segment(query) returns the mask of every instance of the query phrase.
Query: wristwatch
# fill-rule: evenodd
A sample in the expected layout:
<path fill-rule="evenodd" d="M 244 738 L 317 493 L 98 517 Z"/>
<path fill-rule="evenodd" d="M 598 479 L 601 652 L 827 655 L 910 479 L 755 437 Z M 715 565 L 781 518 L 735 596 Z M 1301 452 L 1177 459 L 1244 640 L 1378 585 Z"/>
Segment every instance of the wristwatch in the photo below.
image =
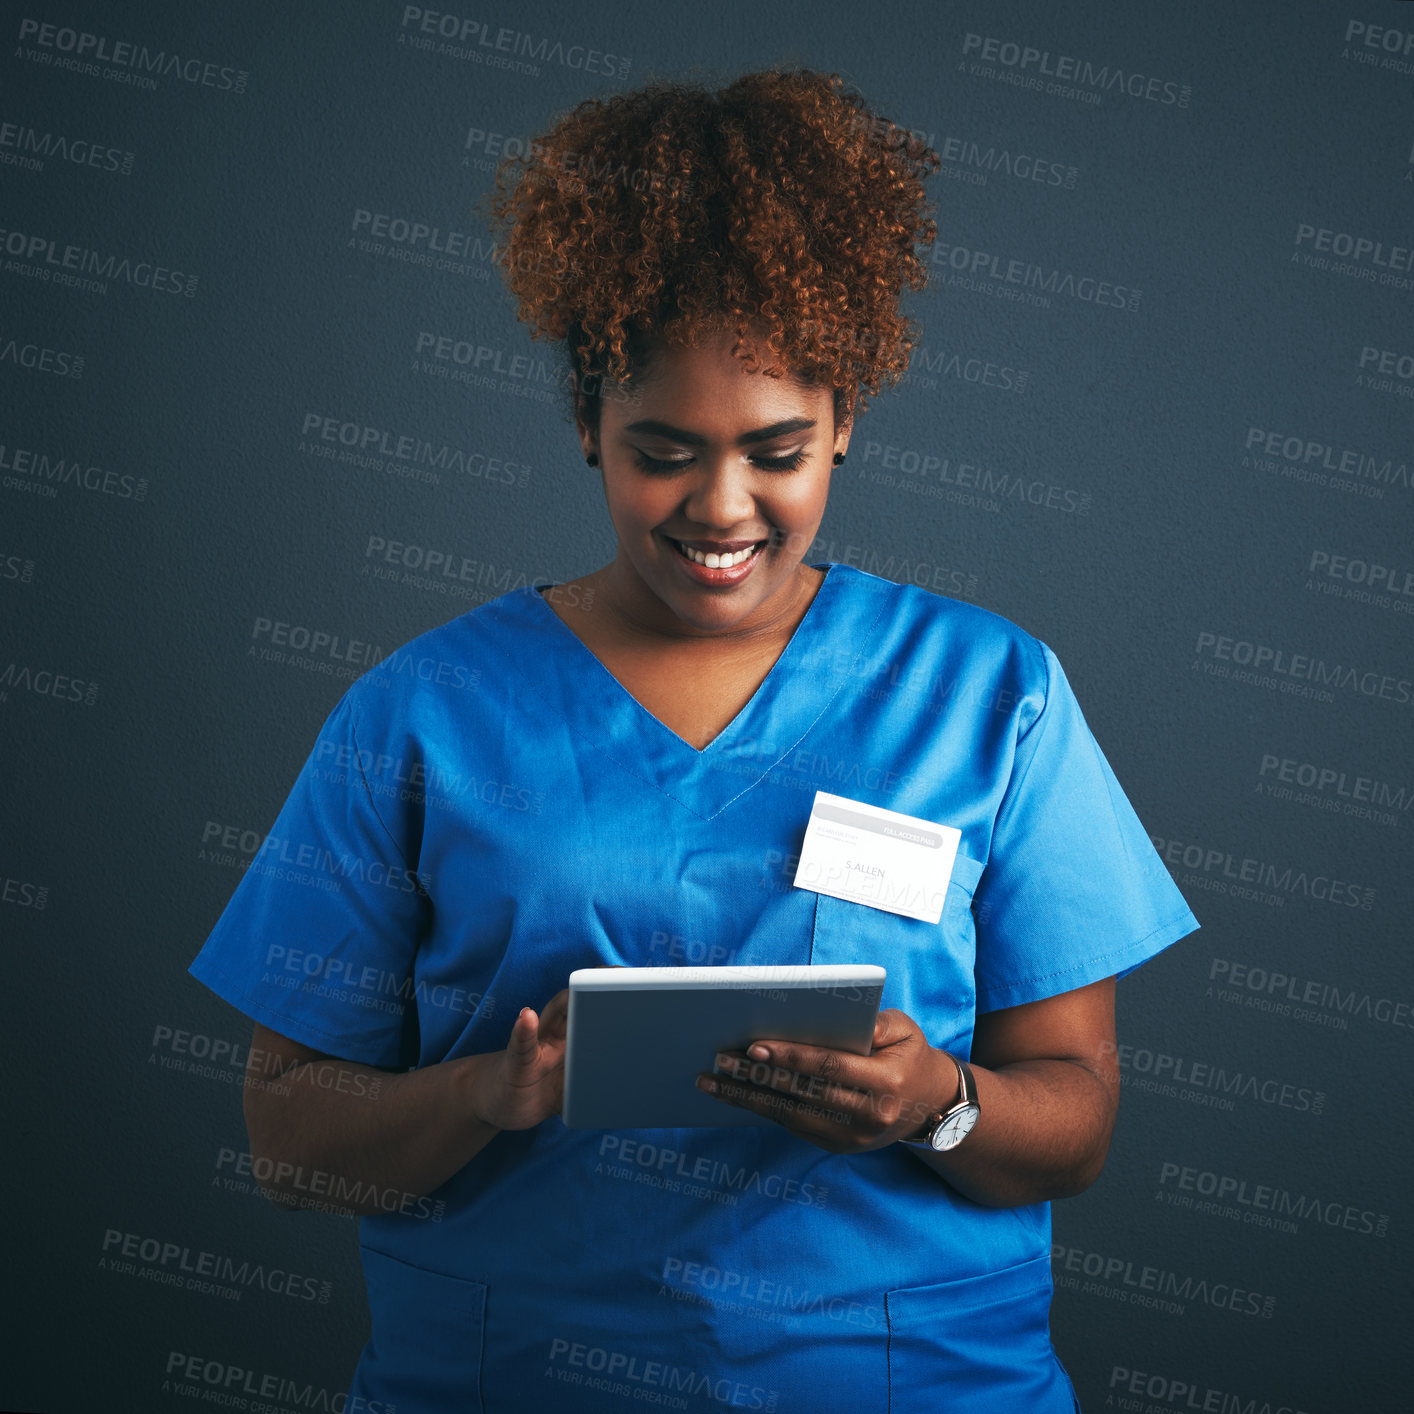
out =
<path fill-rule="evenodd" d="M 944 1152 L 956 1148 L 973 1128 L 980 1114 L 972 1072 L 966 1062 L 951 1056 L 959 1070 L 959 1100 L 946 1111 L 933 1113 L 917 1135 L 897 1142 L 933 1152 Z"/>

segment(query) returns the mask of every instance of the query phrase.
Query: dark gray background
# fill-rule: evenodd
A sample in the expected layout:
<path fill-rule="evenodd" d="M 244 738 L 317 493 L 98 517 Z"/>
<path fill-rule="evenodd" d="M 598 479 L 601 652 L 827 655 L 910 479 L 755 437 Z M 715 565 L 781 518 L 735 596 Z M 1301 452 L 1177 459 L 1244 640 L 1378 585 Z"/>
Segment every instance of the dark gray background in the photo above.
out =
<path fill-rule="evenodd" d="M 714 82 L 768 63 L 807 63 L 853 81 L 880 113 L 922 132 L 947 170 L 929 182 L 941 243 L 1141 291 L 1133 310 L 1053 293 L 1048 308 L 952 285 L 936 263 L 928 292 L 911 297 L 925 349 L 859 424 L 813 556 L 915 580 L 1019 621 L 1058 651 L 1095 732 L 1147 828 L 1177 846 L 1175 873 L 1203 929 L 1120 988 L 1126 1098 L 1106 1173 L 1055 1213 L 1057 1345 L 1087 1408 L 1401 1409 L 1408 1376 L 1414 5 L 543 4 L 446 12 L 566 47 L 534 73 L 409 48 L 404 5 L 319 1 L 194 7 L 177 1 L 8 8 L 0 54 L 0 933 L 9 970 L 11 1239 L 20 1299 L 0 1404 L 52 1411 L 183 1407 L 161 1388 L 171 1351 L 343 1389 L 367 1331 L 352 1224 L 290 1215 L 221 1185 L 223 1151 L 244 1147 L 237 1067 L 194 1069 L 192 1053 L 245 1045 L 249 1025 L 185 974 L 349 678 L 411 636 L 530 579 L 569 579 L 614 550 L 596 479 L 580 456 L 554 380 L 559 350 L 530 343 L 485 255 L 488 239 L 472 213 L 492 160 L 470 130 L 525 137 L 583 98 L 659 75 Z M 1097 105 L 979 75 L 969 33 L 1157 78 L 1182 104 L 1105 91 Z M 312 415 L 526 468 L 512 484 L 445 466 L 434 485 L 302 449 Z M 247 1282 L 237 1301 L 160 1283 L 181 1259 L 105 1267 L 112 1232 L 296 1272 L 327 1300 Z M 211 84 L 164 75 L 153 90 L 58 65 L 70 55 L 21 36 L 25 18 L 214 64 Z M 978 463 L 1074 510 L 1009 497 L 993 509 L 868 479 L 898 452 Z M 55 284 L 13 254 L 35 237 L 197 277 L 190 296 L 109 279 L 103 292 Z M 467 274 L 425 268 L 351 244 L 360 209 L 484 237 Z M 1327 700 L 1222 677 L 1207 634 L 1340 666 Z M 543 375 L 475 388 L 424 372 L 420 332 L 543 362 Z M 1288 1193 L 1292 1232 L 1202 1210 L 1174 1174 Z M 1251 459 L 1251 428 L 1346 453 L 1374 472 L 1324 471 L 1325 485 Z M 469 580 L 377 580 L 370 536 L 478 562 Z M 267 660 L 265 620 L 376 646 L 354 665 L 328 650 L 306 667 Z M 1302 225 L 1383 243 L 1352 274 L 1311 267 Z M 1310 800 L 1266 794 L 1272 759 L 1329 774 Z M 986 169 L 989 148 L 1057 164 L 1058 185 Z M 1310 572 L 1337 555 L 1392 571 L 1394 589 L 1361 599 L 1360 571 Z M 1213 887 L 1249 858 L 1268 876 L 1265 899 Z M 573 44 L 628 59 L 627 73 L 587 72 Z M 1309 896 L 1315 877 L 1335 877 L 1356 906 Z"/>

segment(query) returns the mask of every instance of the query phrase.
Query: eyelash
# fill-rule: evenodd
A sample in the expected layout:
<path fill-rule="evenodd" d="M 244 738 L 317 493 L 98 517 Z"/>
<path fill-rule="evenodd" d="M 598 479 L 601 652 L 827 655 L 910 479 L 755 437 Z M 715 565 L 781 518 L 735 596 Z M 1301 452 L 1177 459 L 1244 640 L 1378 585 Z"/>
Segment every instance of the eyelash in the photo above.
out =
<path fill-rule="evenodd" d="M 646 473 L 657 475 L 678 473 L 690 466 L 690 460 L 661 460 L 650 457 L 635 448 L 635 457 L 640 468 Z M 803 448 L 783 458 L 754 458 L 758 466 L 768 471 L 783 472 L 796 470 L 805 459 L 806 453 Z"/>

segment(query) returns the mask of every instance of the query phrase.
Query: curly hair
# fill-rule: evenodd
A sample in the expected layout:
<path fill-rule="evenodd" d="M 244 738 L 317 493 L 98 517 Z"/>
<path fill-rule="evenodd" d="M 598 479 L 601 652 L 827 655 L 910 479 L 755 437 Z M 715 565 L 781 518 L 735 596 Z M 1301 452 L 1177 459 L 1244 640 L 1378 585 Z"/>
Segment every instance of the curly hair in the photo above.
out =
<path fill-rule="evenodd" d="M 904 374 L 920 331 L 899 309 L 900 291 L 925 287 L 927 273 L 914 247 L 932 245 L 938 228 L 926 214 L 922 182 L 941 162 L 923 140 L 875 113 L 834 74 L 774 68 L 744 75 L 714 93 L 701 86 L 656 79 L 635 92 L 581 101 L 521 153 L 499 164 L 491 206 L 500 268 L 532 337 L 565 340 L 576 406 L 595 427 L 603 378 L 626 384 L 646 371 L 662 344 L 694 342 L 705 333 L 735 327 L 734 355 L 757 367 L 749 324 L 766 327 L 767 374 L 831 386 L 838 421 Z"/>

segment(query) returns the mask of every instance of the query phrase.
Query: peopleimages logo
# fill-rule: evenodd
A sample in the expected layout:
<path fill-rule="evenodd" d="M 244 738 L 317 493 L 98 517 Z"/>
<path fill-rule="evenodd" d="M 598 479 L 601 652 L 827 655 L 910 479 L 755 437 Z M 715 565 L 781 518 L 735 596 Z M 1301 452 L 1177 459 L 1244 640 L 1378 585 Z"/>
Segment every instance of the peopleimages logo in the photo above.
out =
<path fill-rule="evenodd" d="M 77 138 L 51 131 L 42 132 L 21 123 L 6 121 L 0 123 L 0 162 L 34 171 L 43 171 L 45 159 L 54 158 L 82 168 L 91 168 L 104 172 L 130 176 L 135 158 L 132 152 L 86 138 Z"/>
<path fill-rule="evenodd" d="M 570 44 L 506 27 L 489 24 L 454 13 L 409 5 L 404 7 L 398 42 L 409 47 L 531 75 L 540 74 L 539 64 L 557 64 L 566 68 L 618 79 L 626 78 L 632 60 L 577 43 Z"/>
<path fill-rule="evenodd" d="M 729 1407 L 765 1411 L 769 1414 L 778 1408 L 780 1391 L 752 1385 L 732 1378 L 643 1357 L 631 1351 L 621 1351 L 556 1336 L 551 1340 L 544 1377 L 617 1396 L 622 1400 L 657 1404 L 676 1409 L 688 1409 L 685 1395 L 704 1396 Z"/>
<path fill-rule="evenodd" d="M 370 1181 L 288 1163 L 222 1146 L 218 1151 L 212 1185 L 234 1194 L 255 1196 L 266 1184 L 277 1188 L 294 1200 L 289 1206 L 320 1210 L 377 1207 L 382 1213 L 441 1223 L 445 1215 L 446 1201 L 386 1187 L 380 1188 Z"/>
<path fill-rule="evenodd" d="M 1113 1256 L 1053 1243 L 1051 1255 L 1056 1284 L 1089 1294 L 1119 1298 L 1137 1306 L 1154 1306 L 1174 1314 L 1183 1314 L 1185 1303 L 1194 1303 L 1237 1314 L 1271 1318 L 1276 1304 L 1275 1297 L 1254 1291 L 1231 1281 L 1186 1275 L 1119 1256 Z"/>
<path fill-rule="evenodd" d="M 908 381 L 933 386 L 937 377 L 948 378 L 961 382 L 1024 395 L 1030 380 L 1030 373 L 1026 370 L 1018 370 L 999 358 L 984 354 L 943 348 L 931 349 L 925 345 L 914 350 L 908 373 L 903 376 Z"/>
<path fill-rule="evenodd" d="M 552 404 L 559 401 L 565 389 L 573 385 L 580 376 L 553 362 L 523 354 L 509 354 L 503 349 L 422 330 L 416 335 L 413 371 L 473 387 Z M 606 383 L 602 375 L 592 375 L 581 379 L 585 391 L 598 390 L 617 400 L 633 400 L 640 394 L 622 395 L 620 384 Z"/>
<path fill-rule="evenodd" d="M 1258 1183 L 1241 1176 L 1220 1173 L 1163 1160 L 1159 1178 L 1160 1192 L 1173 1206 L 1233 1219 L 1249 1224 L 1293 1233 L 1298 1230 L 1293 1219 L 1307 1220 L 1361 1235 L 1383 1238 L 1388 1236 L 1389 1215 L 1321 1195 L 1295 1193 L 1271 1184 Z"/>
<path fill-rule="evenodd" d="M 1358 263 L 1362 263 L 1400 273 L 1407 273 L 1414 269 L 1414 247 L 1400 246 L 1386 246 L 1384 242 L 1368 237 L 1304 223 L 1297 224 L 1295 244 L 1298 249 L 1309 248 L 1316 252 L 1329 254 Z"/>
<path fill-rule="evenodd" d="M 616 186 L 626 190 L 683 198 L 691 195 L 693 183 L 666 167 L 634 167 L 589 153 L 554 152 L 536 139 L 491 131 L 477 126 L 470 126 L 463 144 L 462 165 L 491 172 L 507 159 L 526 161 L 531 165 L 553 163 L 562 192 L 570 187 L 603 189 Z M 560 257 L 560 268 L 564 267 L 564 258 Z"/>
<path fill-rule="evenodd" d="M 26 17 L 20 21 L 18 35 L 21 44 L 37 46 L 24 52 L 24 56 L 51 66 L 90 75 L 125 81 L 141 88 L 156 89 L 157 76 L 174 79 L 195 86 L 240 94 L 245 92 L 249 77 L 248 71 L 161 49 L 153 50 L 145 44 L 122 41 Z"/>
<path fill-rule="evenodd" d="M 1142 1047 L 1120 1044 L 1112 1049 L 1122 1073 L 1121 1081 L 1124 1085 L 1229 1111 L 1234 1108 L 1233 1097 L 1248 1099 L 1268 1105 L 1320 1116 L 1324 1109 L 1325 1092 L 1270 1077 L 1262 1078 L 1239 1069 L 1232 1071 L 1221 1065 Z"/>
<path fill-rule="evenodd" d="M 22 908 L 31 909 L 37 912 L 45 909 L 48 901 L 49 887 L 0 874 L 0 902 Z M 0 692 L 0 701 L 4 701 L 4 694 Z"/>
<path fill-rule="evenodd" d="M 1307 1414 L 1296 1406 L 1267 1398 L 1245 1397 L 1186 1379 L 1182 1380 L 1116 1365 L 1112 1369 L 1109 1388 L 1113 1392 L 1106 1402 L 1123 1411 L 1133 1411 L 1137 1414 L 1163 1414 L 1158 1405 L 1147 1401 L 1162 1401 L 1172 1408 L 1209 1414 Z"/>
<path fill-rule="evenodd" d="M 149 483 L 146 477 L 139 478 L 85 463 L 82 459 L 53 454 L 49 452 L 0 443 L 0 472 L 7 473 L 3 481 L 5 488 L 32 490 L 50 497 L 57 496 L 58 487 L 67 486 L 117 498 L 141 501 L 146 499 Z"/>
<path fill-rule="evenodd" d="M 384 583 L 395 583 L 455 597 L 487 599 L 514 589 L 552 584 L 552 579 L 511 567 L 502 567 L 448 550 L 388 539 L 382 535 L 372 534 L 367 537 L 362 574 Z M 573 597 L 588 606 L 593 598 L 592 590 L 580 595 L 577 590 Z M 463 668 L 456 686 L 475 686 Z"/>
<path fill-rule="evenodd" d="M 1165 106 L 1187 108 L 1191 98 L 1191 86 L 1139 72 L 1009 41 L 968 31 L 962 41 L 963 60 L 972 59 L 997 68 L 979 73 L 975 63 L 971 72 L 980 77 L 994 77 L 1021 87 L 1075 98 L 1083 92 L 1090 103 L 1098 103 L 1105 94 L 1146 101 Z"/>
<path fill-rule="evenodd" d="M 1398 824 L 1399 816 L 1414 807 L 1414 790 L 1408 786 L 1354 773 L 1338 767 L 1264 753 L 1259 766 L 1257 791 L 1271 798 L 1315 806 L 1333 813 L 1376 820 L 1382 824 Z"/>
<path fill-rule="evenodd" d="M 911 584 L 949 597 L 969 597 L 977 592 L 979 580 L 976 572 L 923 560 L 915 560 L 881 552 L 875 548 L 827 540 L 817 537 L 807 550 L 807 562 L 814 564 L 822 561 L 842 563 L 895 582 Z"/>
<path fill-rule="evenodd" d="M 0 580 L 7 580 L 25 584 L 33 583 L 35 564 L 33 559 L 17 555 L 6 554 L 0 549 Z"/>
<path fill-rule="evenodd" d="M 1272 472 L 1290 478 L 1383 498 L 1386 487 L 1397 487 L 1407 492 L 1411 485 L 1410 471 L 1406 462 L 1347 447 L 1341 448 L 1326 440 L 1249 425 L 1245 437 L 1244 467 Z"/>
<path fill-rule="evenodd" d="M 1239 897 L 1254 897 L 1257 901 L 1284 904 L 1286 897 L 1299 897 L 1368 912 L 1372 910 L 1376 889 L 1335 878 L 1331 874 L 1275 864 L 1248 856 L 1239 857 L 1229 850 L 1150 835 L 1151 842 L 1168 867 L 1188 869 L 1184 882 Z"/>
<path fill-rule="evenodd" d="M 443 227 L 413 218 L 355 208 L 346 245 L 362 252 L 391 259 L 425 269 L 482 279 L 490 277 L 497 246 L 476 234 Z"/>
<path fill-rule="evenodd" d="M 676 1256 L 665 1258 L 659 1294 L 748 1315 L 770 1314 L 798 1326 L 800 1316 L 822 1316 L 840 1322 L 880 1329 L 885 1325 L 883 1308 L 839 1297 L 806 1286 L 800 1288 L 763 1276 L 758 1272 L 725 1269 Z"/>
<path fill-rule="evenodd" d="M 15 367 L 78 380 L 82 378 L 86 360 L 83 355 L 56 349 L 33 342 L 25 342 L 0 334 L 0 365 L 9 364 Z"/>
<path fill-rule="evenodd" d="M 696 1197 L 706 1197 L 725 1206 L 735 1206 L 744 1195 L 766 1196 L 787 1204 L 824 1208 L 829 1192 L 828 1186 L 747 1167 L 735 1167 L 723 1161 L 662 1146 L 609 1134 L 600 1141 L 595 1173 L 617 1178 L 631 1178 L 634 1182 Z"/>
<path fill-rule="evenodd" d="M 1299 222 L 1290 263 L 1392 289 L 1414 291 L 1414 281 L 1409 272 L 1414 269 L 1414 246 L 1389 246 L 1374 238 Z"/>
<path fill-rule="evenodd" d="M 1414 73 L 1414 30 L 1405 31 L 1352 18 L 1348 23 L 1344 34 L 1345 46 L 1342 52 L 1342 57 L 1369 67 L 1407 74 Z"/>
<path fill-rule="evenodd" d="M 1319 549 L 1312 551 L 1307 566 L 1306 588 L 1328 595 L 1406 613 L 1414 613 L 1414 566 L 1389 566 L 1357 556 Z"/>
<path fill-rule="evenodd" d="M 1235 960 L 1215 957 L 1210 965 L 1209 984 L 1216 984 L 1218 1001 L 1242 1003 L 1249 1008 L 1328 1026 L 1336 1030 L 1348 1030 L 1347 1016 L 1407 1029 L 1414 1029 L 1414 1002 L 1377 995 L 1353 986 L 1346 990 L 1337 984 L 1318 979 L 1305 978 Z"/>
<path fill-rule="evenodd" d="M 243 1289 L 259 1289 L 269 1293 L 318 1304 L 328 1304 L 333 1283 L 291 1271 L 217 1253 L 192 1248 L 184 1243 L 111 1228 L 105 1230 L 99 1266 L 124 1274 L 139 1275 L 167 1284 L 239 1300 Z"/>
<path fill-rule="evenodd" d="M 1119 311 L 1137 312 L 1142 291 L 1089 274 L 1080 274 L 957 244 L 934 242 L 928 257 L 929 264 L 948 270 L 945 285 L 1003 298 L 1043 308 L 1050 308 L 1052 295 Z"/>
<path fill-rule="evenodd" d="M 318 871 L 341 883 L 347 881 L 426 896 L 433 881 L 427 870 L 418 873 L 400 865 L 391 865 L 378 858 L 367 860 L 357 855 L 341 852 L 337 855 L 323 845 L 270 835 L 265 837 L 257 857 L 251 866 L 251 872 L 281 871 L 279 866 L 298 871 Z M 283 956 L 287 950 L 278 946 L 275 951 Z"/>
<path fill-rule="evenodd" d="M 1382 349 L 1375 346 L 1366 345 L 1361 348 L 1358 365 L 1362 376 L 1373 377 L 1376 373 L 1387 378 L 1394 377 L 1414 383 L 1414 354 Z M 1414 147 L 1411 151 L 1411 166 L 1414 166 Z"/>
<path fill-rule="evenodd" d="M 1333 688 L 1372 699 L 1376 698 L 1405 706 L 1414 704 L 1414 680 L 1338 662 L 1329 665 L 1324 658 L 1205 630 L 1198 632 L 1193 666 L 1212 676 L 1263 687 L 1279 688 L 1282 692 L 1326 702 L 1335 700 L 1329 689 Z"/>
<path fill-rule="evenodd" d="M 299 449 L 303 453 L 355 466 L 379 470 L 408 479 L 440 484 L 440 471 L 450 471 L 486 485 L 494 484 L 524 488 L 531 472 L 527 464 L 406 433 L 308 410 L 301 421 Z"/>
<path fill-rule="evenodd" d="M 332 1391 L 308 1381 L 271 1373 L 264 1374 L 236 1364 L 174 1349 L 167 1355 L 162 1391 L 191 1399 L 250 1410 L 276 1407 L 276 1403 L 299 1410 L 335 1411 L 339 1414 L 395 1414 L 396 1406 L 354 1395 L 351 1399 L 345 1391 Z M 262 1401 L 253 1405 L 249 1400 Z"/>
<path fill-rule="evenodd" d="M 944 165 L 940 170 L 942 175 L 971 182 L 976 185 L 986 185 L 990 175 L 1002 175 L 1022 182 L 1073 190 L 1078 176 L 1076 167 L 1061 161 L 1038 157 L 1022 149 L 1014 151 L 991 142 L 980 142 L 970 138 L 949 135 L 934 143 L 929 135 L 930 145 L 936 148 Z"/>
<path fill-rule="evenodd" d="M 61 246 L 58 240 L 47 236 L 0 228 L 0 253 L 8 257 L 3 268 L 7 273 L 86 290 L 91 293 L 106 294 L 109 281 L 159 293 L 194 297 L 199 277 L 152 261 L 70 243 Z"/>
<path fill-rule="evenodd" d="M 381 647 L 358 639 L 345 639 L 340 634 L 259 616 L 253 622 L 251 638 L 272 645 L 270 649 L 250 647 L 246 656 L 256 656 L 269 661 L 283 661 L 281 650 L 285 648 L 322 656 L 367 668 L 379 663 L 385 656 Z"/>
<path fill-rule="evenodd" d="M 857 473 L 860 479 L 876 485 L 909 491 L 914 494 L 944 498 L 994 511 L 1009 501 L 1078 516 L 1087 516 L 1091 509 L 1091 493 L 1028 478 L 945 455 L 868 440 L 864 446 L 863 463 Z M 974 488 L 980 494 L 972 495 L 959 488 Z"/>
<path fill-rule="evenodd" d="M 0 703 L 9 701 L 11 689 L 22 691 L 64 702 L 82 703 L 89 706 L 96 704 L 99 689 L 96 683 L 64 674 L 47 667 L 39 667 L 11 660 L 0 669 Z"/>
<path fill-rule="evenodd" d="M 447 229 L 418 220 L 372 211 L 366 208 L 355 208 L 349 229 L 356 235 L 361 234 L 441 255 L 456 257 L 471 256 L 479 260 L 489 260 L 496 250 L 495 242 L 485 243 L 479 235 Z"/>
<path fill-rule="evenodd" d="M 364 777 L 362 784 L 373 794 L 401 800 L 432 801 L 444 807 L 459 801 L 476 802 L 519 813 L 543 814 L 546 792 L 519 783 L 469 775 L 415 759 L 370 751 L 328 741 L 320 741 L 312 757 L 316 777 L 330 784 L 345 784 L 349 773 L 357 771 Z M 439 679 L 450 683 L 468 671 L 461 664 L 440 664 Z M 425 870 L 418 876 L 426 889 L 431 887 L 431 877 Z"/>

